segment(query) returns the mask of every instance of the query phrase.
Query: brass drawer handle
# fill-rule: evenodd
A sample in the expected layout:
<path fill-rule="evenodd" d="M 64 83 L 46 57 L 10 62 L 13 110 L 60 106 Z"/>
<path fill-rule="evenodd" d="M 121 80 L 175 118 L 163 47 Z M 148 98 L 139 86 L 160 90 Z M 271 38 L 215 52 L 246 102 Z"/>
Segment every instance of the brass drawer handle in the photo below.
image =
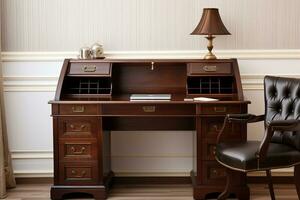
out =
<path fill-rule="evenodd" d="M 78 151 L 76 151 L 76 148 L 72 146 L 71 149 L 72 153 L 75 155 L 80 155 L 84 154 L 84 153 L 86 149 L 85 147 L 80 147 L 82 148 Z"/>
<path fill-rule="evenodd" d="M 70 124 L 70 128 L 73 129 L 73 131 L 77 131 L 79 130 L 74 130 L 75 129 L 75 125 L 74 124 Z M 86 125 L 81 125 L 80 127 L 80 131 L 81 131 L 85 130 L 83 129 L 86 128 Z"/>
<path fill-rule="evenodd" d="M 224 105 L 224 107 L 216 106 L 214 107 L 214 111 L 219 113 L 223 113 L 227 111 L 227 109 Z"/>
<path fill-rule="evenodd" d="M 74 177 L 78 178 L 82 178 L 86 175 L 86 171 L 84 170 L 81 172 L 82 173 Z M 72 170 L 71 173 L 72 175 L 76 175 L 77 173 L 77 171 L 76 170 Z"/>
<path fill-rule="evenodd" d="M 213 125 L 213 127 L 215 131 L 216 132 L 220 132 L 220 130 L 218 126 L 219 125 L 214 124 L 216 125 Z"/>
<path fill-rule="evenodd" d="M 96 72 L 96 66 L 94 65 L 84 65 L 82 68 L 84 72 Z"/>
<path fill-rule="evenodd" d="M 217 175 L 218 171 L 215 169 L 213 169 L 212 172 L 214 175 Z"/>
<path fill-rule="evenodd" d="M 144 112 L 155 112 L 156 108 L 155 106 L 144 106 L 142 107 Z"/>
<path fill-rule="evenodd" d="M 212 151 L 213 155 L 216 155 L 216 146 L 213 146 L 213 150 Z"/>
<path fill-rule="evenodd" d="M 72 109 L 73 112 L 76 113 L 83 113 L 85 109 L 84 106 L 73 106 Z"/>
<path fill-rule="evenodd" d="M 85 125 L 81 125 L 80 129 L 83 130 L 86 126 Z"/>
<path fill-rule="evenodd" d="M 203 69 L 205 72 L 216 72 L 217 70 L 217 66 L 204 66 Z"/>

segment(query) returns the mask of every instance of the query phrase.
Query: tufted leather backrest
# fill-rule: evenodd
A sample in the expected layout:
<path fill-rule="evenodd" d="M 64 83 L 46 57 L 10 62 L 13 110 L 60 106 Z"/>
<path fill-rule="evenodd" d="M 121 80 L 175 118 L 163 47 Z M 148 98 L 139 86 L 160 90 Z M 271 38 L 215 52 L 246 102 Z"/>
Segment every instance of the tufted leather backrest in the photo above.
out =
<path fill-rule="evenodd" d="M 266 76 L 264 80 L 265 102 L 265 110 L 266 122 L 274 120 L 300 119 L 300 79 L 269 76 Z M 300 135 L 293 132 L 286 132 L 284 133 L 280 132 L 276 132 L 272 138 L 272 142 L 276 143 L 280 143 L 295 147 L 300 151 Z"/>

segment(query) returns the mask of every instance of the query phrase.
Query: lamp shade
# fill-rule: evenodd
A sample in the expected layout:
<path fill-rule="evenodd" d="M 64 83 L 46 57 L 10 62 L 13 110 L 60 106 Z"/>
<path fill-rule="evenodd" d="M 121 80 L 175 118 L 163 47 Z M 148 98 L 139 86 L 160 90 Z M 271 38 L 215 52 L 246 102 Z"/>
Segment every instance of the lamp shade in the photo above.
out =
<path fill-rule="evenodd" d="M 230 35 L 229 31 L 226 28 L 222 21 L 217 8 L 205 8 L 204 7 L 203 12 L 201 19 L 199 23 L 195 29 L 191 34 L 192 35 Z"/>

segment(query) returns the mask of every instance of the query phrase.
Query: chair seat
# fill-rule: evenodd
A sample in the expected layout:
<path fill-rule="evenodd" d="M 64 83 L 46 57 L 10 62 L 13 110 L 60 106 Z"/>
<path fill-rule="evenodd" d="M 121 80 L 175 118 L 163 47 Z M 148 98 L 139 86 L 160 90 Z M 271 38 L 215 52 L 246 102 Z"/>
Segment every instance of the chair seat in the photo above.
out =
<path fill-rule="evenodd" d="M 219 162 L 231 167 L 244 171 L 252 171 L 269 168 L 277 168 L 281 167 L 290 166 L 300 162 L 300 151 L 292 147 L 282 144 L 274 143 L 270 143 L 266 159 L 258 164 L 255 154 L 259 148 L 260 142 L 258 141 L 248 141 L 248 142 L 236 144 L 232 144 L 222 143 L 217 145 L 216 150 L 216 156 Z"/>

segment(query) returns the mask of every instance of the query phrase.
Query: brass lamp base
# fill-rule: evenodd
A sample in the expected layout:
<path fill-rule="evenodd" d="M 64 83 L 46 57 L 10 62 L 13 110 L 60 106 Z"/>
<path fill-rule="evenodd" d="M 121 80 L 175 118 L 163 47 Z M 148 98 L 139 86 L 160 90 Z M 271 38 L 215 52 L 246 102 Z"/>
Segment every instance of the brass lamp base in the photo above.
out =
<path fill-rule="evenodd" d="M 208 41 L 208 45 L 207 48 L 209 52 L 204 56 L 204 59 L 217 59 L 217 57 L 212 53 L 213 45 L 213 40 L 215 37 L 211 35 L 209 35 L 206 37 Z"/>
<path fill-rule="evenodd" d="M 217 58 L 212 52 L 208 52 L 204 57 L 204 59 L 217 59 Z"/>

